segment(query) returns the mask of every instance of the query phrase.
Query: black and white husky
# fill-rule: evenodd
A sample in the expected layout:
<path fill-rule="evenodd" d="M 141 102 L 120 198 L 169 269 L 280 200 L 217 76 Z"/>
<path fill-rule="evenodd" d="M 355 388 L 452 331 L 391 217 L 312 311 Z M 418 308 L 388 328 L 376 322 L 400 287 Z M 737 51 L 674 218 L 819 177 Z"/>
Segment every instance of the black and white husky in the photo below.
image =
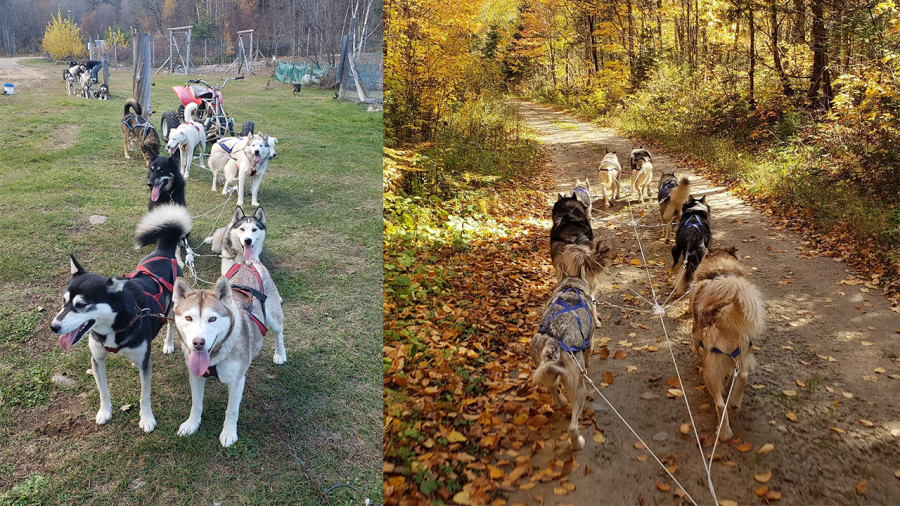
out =
<path fill-rule="evenodd" d="M 673 265 L 670 269 L 670 273 L 674 272 L 683 261 L 685 265 L 683 273 L 677 281 L 677 292 L 684 293 L 686 284 L 693 280 L 694 274 L 698 266 L 703 259 L 712 242 L 712 236 L 710 226 L 710 209 L 706 202 L 706 195 L 699 200 L 691 196 L 688 201 L 683 205 L 681 217 L 675 239 L 675 244 L 672 248 Z"/>
<path fill-rule="evenodd" d="M 140 416 L 139 427 L 149 433 L 157 426 L 151 407 L 151 343 L 165 321 L 171 305 L 173 284 L 181 272 L 175 259 L 175 246 L 191 230 L 191 218 L 184 207 L 176 205 L 160 206 L 145 215 L 136 227 L 134 242 L 136 248 L 156 243 L 156 249 L 141 260 L 135 272 L 126 276 L 109 278 L 86 271 L 76 260 L 74 256 L 70 256 L 71 279 L 63 296 L 63 307 L 50 324 L 51 329 L 59 335 L 59 345 L 67 351 L 90 331 L 89 347 L 92 357 L 91 363 L 94 377 L 100 394 L 100 407 L 95 419 L 96 423 L 103 425 L 112 418 L 112 405 L 107 382 L 106 361 L 109 353 L 121 354 L 138 367 L 141 381 Z M 170 325 L 167 332 L 174 333 L 174 327 Z"/>
<path fill-rule="evenodd" d="M 203 240 L 207 244 L 211 244 L 211 250 L 222 257 L 221 274 L 225 275 L 235 263 L 243 264 L 245 259 L 253 259 L 259 261 L 266 234 L 265 213 L 260 206 L 253 215 L 246 215 L 241 207 L 237 206 L 233 214 L 231 222 L 225 227 L 216 230 L 213 235 Z"/>

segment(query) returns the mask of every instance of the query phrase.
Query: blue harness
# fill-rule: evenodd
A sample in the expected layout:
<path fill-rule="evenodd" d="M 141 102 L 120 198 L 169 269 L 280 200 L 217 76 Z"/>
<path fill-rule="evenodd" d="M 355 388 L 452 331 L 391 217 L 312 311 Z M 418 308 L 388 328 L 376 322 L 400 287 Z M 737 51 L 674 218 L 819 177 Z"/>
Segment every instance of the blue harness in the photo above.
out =
<path fill-rule="evenodd" d="M 716 347 L 712 347 L 710 351 L 716 353 L 724 355 L 729 357 L 734 360 L 741 354 L 741 348 L 739 347 L 735 348 L 731 353 L 727 353 L 721 350 Z M 699 341 L 699 347 L 705 349 L 702 341 Z M 748 344 L 752 347 L 752 341 Z"/>
<path fill-rule="evenodd" d="M 579 193 L 583 194 L 587 201 L 589 202 L 591 201 L 591 197 L 587 190 L 585 188 L 581 187 L 576 187 L 578 188 L 573 189 L 573 196 Z"/>
<path fill-rule="evenodd" d="M 593 321 L 587 322 L 587 335 L 580 319 L 577 313 L 578 310 L 583 309 L 590 311 L 582 295 L 581 291 L 574 288 L 568 288 L 559 294 L 553 301 L 550 307 L 557 306 L 561 308 L 546 319 L 540 329 L 540 333 L 546 333 L 547 326 L 553 319 L 562 314 L 572 312 L 584 340 L 581 346 L 577 347 L 570 347 L 560 340 L 559 343 L 561 348 L 565 351 L 574 353 L 589 349 L 591 345 L 591 337 L 593 330 Z M 560 298 L 561 294 L 575 292 L 579 298 L 578 304 L 572 306 Z"/>
<path fill-rule="evenodd" d="M 697 215 L 691 215 L 685 223 L 683 228 L 695 228 L 700 229 L 702 226 L 702 222 Z"/>
<path fill-rule="evenodd" d="M 674 188 L 678 186 L 678 182 L 675 180 L 670 180 L 665 182 L 659 191 L 658 198 L 659 202 L 666 199 L 669 198 L 671 192 Z"/>
<path fill-rule="evenodd" d="M 226 143 L 226 141 L 231 139 L 222 139 L 224 140 L 220 140 L 217 144 L 230 155 L 231 154 L 233 150 L 233 146 L 237 144 L 236 142 L 232 147 L 229 147 Z M 245 138 L 241 137 L 237 137 L 239 138 L 234 138 L 238 141 L 241 141 Z"/>

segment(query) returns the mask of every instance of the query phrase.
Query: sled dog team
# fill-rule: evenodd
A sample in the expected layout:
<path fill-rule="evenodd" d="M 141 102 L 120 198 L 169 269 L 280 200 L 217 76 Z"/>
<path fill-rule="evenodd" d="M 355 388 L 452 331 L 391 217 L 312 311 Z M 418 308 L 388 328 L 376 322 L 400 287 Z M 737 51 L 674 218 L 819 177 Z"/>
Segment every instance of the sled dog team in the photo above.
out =
<path fill-rule="evenodd" d="M 137 142 L 148 166 L 149 212 L 140 219 L 134 234 L 135 249 L 155 244 L 155 249 L 141 260 L 131 274 L 109 277 L 87 271 L 72 254 L 69 259 L 71 278 L 63 295 L 63 306 L 50 325 L 59 338 L 59 345 L 66 351 L 87 336 L 93 374 L 101 399 L 95 422 L 102 425 L 111 419 L 113 412 L 107 381 L 106 360 L 110 353 L 122 355 L 138 368 L 141 385 L 139 427 L 149 433 L 157 426 L 151 405 L 151 342 L 167 322 L 163 353 L 174 353 L 176 328 L 188 372 L 192 400 L 189 415 L 177 432 L 182 436 L 193 434 L 200 426 L 206 378 L 215 377 L 229 388 L 226 414 L 219 440 L 224 448 L 237 441 L 237 419 L 246 376 L 251 360 L 261 351 L 264 336 L 271 332 L 276 337 L 274 362 L 281 365 L 287 360 L 283 339 L 284 318 L 280 294 L 260 256 L 266 234 L 266 215 L 260 206 L 251 216 L 244 213 L 240 197 L 230 223 L 205 240 L 221 258 L 221 276 L 210 290 L 194 289 L 183 277 L 178 251 L 192 229 L 192 219 L 186 208 L 185 189 L 194 148 L 205 143 L 206 134 L 193 135 L 190 105 L 185 109 L 186 123 L 173 132 L 166 147 L 170 156 L 159 155 L 160 142 L 155 130 L 143 116 L 141 106 L 131 98 L 125 104 L 121 127 L 126 159 L 130 142 Z M 269 159 L 275 156 L 275 138 L 259 134 L 246 138 L 225 138 L 214 146 L 209 162 L 215 178 L 222 172 L 226 186 L 234 182 L 243 194 L 244 177 L 251 176 L 253 206 L 258 206 L 257 189 Z"/>
<path fill-rule="evenodd" d="M 754 366 L 751 341 L 763 332 L 765 312 L 761 293 L 746 277 L 746 270 L 739 260 L 734 247 L 711 247 L 710 209 L 705 197 L 693 197 L 688 177 L 677 178 L 673 172 L 659 176 L 657 199 L 664 239 L 667 244 L 674 224 L 676 241 L 671 249 L 673 263 L 668 272 L 674 276 L 674 293 L 684 294 L 690 289 L 690 306 L 693 319 L 691 349 L 698 352 L 705 386 L 714 401 L 721 426 L 720 440 L 729 440 L 732 436 L 725 399 L 729 378 L 738 371 L 729 403 L 734 410 L 740 408 L 747 379 Z M 583 449 L 585 440 L 579 433 L 579 421 L 587 394 L 587 387 L 581 372 L 589 367 L 593 330 L 600 325 L 593 296 L 600 291 L 600 278 L 608 263 L 609 249 L 591 228 L 593 197 L 589 181 L 576 180 L 573 190 L 559 196 L 551 211 L 550 255 L 557 277 L 557 283 L 544 307 L 538 332 L 532 337 L 530 352 L 536 367 L 531 378 L 536 384 L 548 387 L 558 408 L 564 407 L 559 388 L 564 385 L 571 410 L 569 437 L 572 449 Z M 598 169 L 600 198 L 606 208 L 619 198 L 622 169 L 615 151 L 607 150 Z M 653 174 L 652 154 L 639 146 L 629 156 L 632 177 L 631 192 L 637 192 L 641 203 L 649 196 Z"/>

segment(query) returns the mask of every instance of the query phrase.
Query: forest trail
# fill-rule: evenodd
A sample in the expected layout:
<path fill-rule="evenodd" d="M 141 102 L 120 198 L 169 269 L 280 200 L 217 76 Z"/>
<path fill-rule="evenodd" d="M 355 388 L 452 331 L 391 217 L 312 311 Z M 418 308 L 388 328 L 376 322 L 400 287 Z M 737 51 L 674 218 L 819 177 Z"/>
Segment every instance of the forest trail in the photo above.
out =
<path fill-rule="evenodd" d="M 855 278 L 841 259 L 810 256 L 802 237 L 772 223 L 761 213 L 727 191 L 679 166 L 673 158 L 654 152 L 653 194 L 640 225 L 659 224 L 656 196 L 657 181 L 663 170 L 691 177 L 694 196 L 709 195 L 714 246 L 737 246 L 739 256 L 751 272 L 749 279 L 761 290 L 767 307 L 766 330 L 756 346 L 757 368 L 750 376 L 742 409 L 730 416 L 735 437 L 753 444 L 749 452 L 736 441 L 719 445 L 711 469 L 718 499 L 753 505 L 764 501 L 754 494 L 769 471 L 768 490 L 781 493 L 781 504 L 900 504 L 900 404 L 900 367 L 897 344 L 900 339 L 900 316 L 866 279 Z M 601 391 L 665 463 L 677 467 L 673 474 L 698 504 L 713 504 L 694 433 L 679 431 L 690 420 L 683 398 L 667 398 L 668 382 L 676 374 L 659 319 L 649 314 L 610 307 L 604 303 L 647 309 L 647 304 L 630 295 L 626 285 L 651 300 L 647 271 L 632 262 L 641 258 L 626 202 L 631 183 L 626 164 L 634 142 L 609 130 L 529 102 L 514 102 L 523 120 L 538 132 L 547 148 L 556 187 L 548 189 L 548 214 L 557 192 L 569 190 L 577 177 L 597 183 L 597 168 L 605 148 L 615 149 L 624 168 L 622 198 L 609 209 L 594 201 L 594 231 L 611 245 L 615 259 L 598 300 L 602 326 L 594 332 L 595 351 L 588 373 L 599 387 L 604 371 L 612 372 L 615 382 Z M 598 444 L 590 416 L 582 417 L 581 433 L 587 442 L 583 451 L 572 453 L 565 432 L 569 409 L 557 410 L 535 440 L 545 440 L 544 448 L 530 457 L 536 469 L 546 468 L 551 460 L 564 461 L 574 455 L 575 467 L 560 486 L 559 479 L 539 483 L 533 488 L 511 492 L 509 504 L 678 504 L 677 487 L 654 460 L 638 461 L 645 452 L 634 447 L 637 440 L 592 389 L 587 404 L 606 441 Z M 665 320 L 689 403 L 708 456 L 717 420 L 711 397 L 702 387 L 697 355 L 690 350 L 690 318 L 687 297 L 669 309 Z M 670 245 L 663 244 L 658 226 L 638 229 L 658 300 L 663 301 L 673 289 L 665 271 L 671 262 Z M 609 358 L 602 360 L 596 346 L 608 337 Z M 766 442 L 775 446 L 771 453 L 757 453 Z M 631 206 L 636 215 L 642 207 L 636 200 Z M 613 357 L 621 349 L 627 356 L 616 361 Z"/>

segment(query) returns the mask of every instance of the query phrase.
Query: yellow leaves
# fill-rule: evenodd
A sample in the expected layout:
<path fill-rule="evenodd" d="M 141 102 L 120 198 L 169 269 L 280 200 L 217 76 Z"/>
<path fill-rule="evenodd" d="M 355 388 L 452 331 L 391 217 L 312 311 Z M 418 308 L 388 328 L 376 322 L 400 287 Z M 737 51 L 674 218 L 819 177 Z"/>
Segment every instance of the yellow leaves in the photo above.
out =
<path fill-rule="evenodd" d="M 786 414 L 786 418 L 793 422 L 795 422 L 797 421 L 797 417 L 793 412 L 789 412 Z"/>
<path fill-rule="evenodd" d="M 595 429 L 593 435 L 593 441 L 599 444 L 604 444 L 606 441 L 606 439 L 602 432 L 602 431 Z"/>
<path fill-rule="evenodd" d="M 671 489 L 671 485 L 663 482 L 657 481 L 656 484 L 657 489 L 663 492 L 669 492 Z"/>
<path fill-rule="evenodd" d="M 871 428 L 875 426 L 876 425 L 872 422 L 868 420 L 864 419 L 860 419 L 859 421 L 860 425 L 865 426 L 863 427 Z"/>
<path fill-rule="evenodd" d="M 747 452 L 751 451 L 753 447 L 753 443 L 749 442 L 745 442 L 737 446 L 738 451 L 743 452 Z"/>
<path fill-rule="evenodd" d="M 796 390 L 782 390 L 783 395 L 787 396 L 788 397 L 793 397 L 797 395 L 797 394 Z"/>
<path fill-rule="evenodd" d="M 42 44 L 43 50 L 49 53 L 54 59 L 61 60 L 81 57 L 86 54 L 85 44 L 81 34 L 80 29 L 73 19 L 69 16 L 63 20 L 60 8 L 56 16 L 51 18 L 44 33 Z"/>
<path fill-rule="evenodd" d="M 760 454 L 768 454 L 774 451 L 775 447 L 774 445 L 770 443 L 766 443 L 759 449 L 757 453 Z"/>
<path fill-rule="evenodd" d="M 453 497 L 453 503 L 458 504 L 465 506 L 470 504 L 469 491 L 463 490 L 456 493 Z"/>
<path fill-rule="evenodd" d="M 738 506 L 738 502 L 734 500 L 720 500 L 719 503 L 720 506 Z"/>
<path fill-rule="evenodd" d="M 760 474 L 756 474 L 754 475 L 754 479 L 758 482 L 764 484 L 768 483 L 772 477 L 772 471 L 770 470 L 765 473 Z"/>
<path fill-rule="evenodd" d="M 643 265 L 640 259 L 633 259 L 629 262 L 633 265 L 637 267 L 641 267 Z"/>
<path fill-rule="evenodd" d="M 467 440 L 465 436 L 459 432 L 453 429 L 447 437 L 448 442 L 453 443 L 464 442 Z"/>
<path fill-rule="evenodd" d="M 769 501 L 777 501 L 781 499 L 781 493 L 776 491 L 769 491 L 765 494 L 765 498 Z"/>
<path fill-rule="evenodd" d="M 681 388 L 681 383 L 678 378 L 673 376 L 674 377 L 670 377 L 665 384 L 671 388 Z"/>
<path fill-rule="evenodd" d="M 491 479 L 496 480 L 502 478 L 504 474 L 503 470 L 502 470 L 495 466 L 488 464 L 487 467 L 488 472 Z"/>
<path fill-rule="evenodd" d="M 839 434 L 844 434 L 845 432 L 844 430 L 837 427 L 833 427 L 833 426 L 828 428 L 831 430 Z"/>
<path fill-rule="evenodd" d="M 859 495 L 864 495 L 868 487 L 868 483 L 867 480 L 864 480 L 857 484 L 856 489 L 856 493 Z"/>
<path fill-rule="evenodd" d="M 616 360 L 621 360 L 627 357 L 628 353 L 624 350 L 617 350 L 613 355 L 613 359 Z"/>
<path fill-rule="evenodd" d="M 797 385 L 802 388 L 806 388 L 807 386 L 807 385 L 804 381 L 797 379 L 796 382 Z"/>
<path fill-rule="evenodd" d="M 685 435 L 689 433 L 690 429 L 690 424 L 686 423 L 685 423 L 680 426 L 680 433 Z"/>
<path fill-rule="evenodd" d="M 668 389 L 667 390 L 667 397 L 672 398 L 677 398 L 682 397 L 684 396 L 684 392 L 680 389 L 672 388 Z"/>
<path fill-rule="evenodd" d="M 763 497 L 768 491 L 769 490 L 767 485 L 763 485 L 754 490 L 754 494 L 758 497 Z"/>

